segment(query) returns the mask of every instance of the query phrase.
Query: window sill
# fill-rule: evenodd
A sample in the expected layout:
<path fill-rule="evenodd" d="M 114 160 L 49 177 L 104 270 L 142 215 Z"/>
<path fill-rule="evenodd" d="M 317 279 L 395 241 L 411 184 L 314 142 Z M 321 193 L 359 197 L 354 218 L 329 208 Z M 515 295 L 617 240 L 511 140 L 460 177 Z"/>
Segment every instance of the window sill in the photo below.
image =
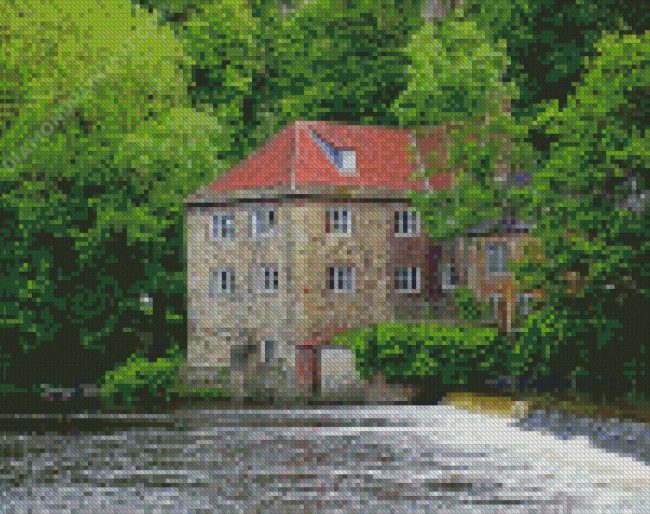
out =
<path fill-rule="evenodd" d="M 253 233 L 252 236 L 251 236 L 253 240 L 262 239 L 267 239 L 272 238 L 277 236 L 277 235 L 273 230 L 272 232 L 266 233 Z"/>
<path fill-rule="evenodd" d="M 415 232 L 417 233 L 393 233 L 394 237 L 399 238 L 416 238 L 422 235 L 420 232 Z"/>
<path fill-rule="evenodd" d="M 512 272 L 507 271 L 505 272 L 486 272 L 486 276 L 495 277 L 503 277 L 505 278 L 513 276 Z"/>

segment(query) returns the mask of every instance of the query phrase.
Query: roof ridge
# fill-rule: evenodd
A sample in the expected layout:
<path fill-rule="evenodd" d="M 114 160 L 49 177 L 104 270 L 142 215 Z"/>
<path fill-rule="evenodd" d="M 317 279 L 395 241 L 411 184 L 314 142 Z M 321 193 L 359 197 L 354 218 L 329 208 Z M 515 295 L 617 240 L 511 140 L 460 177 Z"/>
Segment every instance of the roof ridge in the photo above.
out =
<path fill-rule="evenodd" d="M 300 121 L 296 121 L 293 125 L 293 145 L 291 161 L 289 182 L 290 188 L 293 191 L 296 187 L 296 166 L 298 159 L 298 133 L 299 129 Z"/>

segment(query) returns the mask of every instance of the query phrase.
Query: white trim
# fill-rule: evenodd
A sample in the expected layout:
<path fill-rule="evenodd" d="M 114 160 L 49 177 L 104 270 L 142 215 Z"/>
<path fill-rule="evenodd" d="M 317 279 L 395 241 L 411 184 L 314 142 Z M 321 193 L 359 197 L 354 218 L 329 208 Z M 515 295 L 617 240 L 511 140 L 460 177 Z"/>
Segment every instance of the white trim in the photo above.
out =
<path fill-rule="evenodd" d="M 277 266 L 273 265 L 264 265 L 260 267 L 259 280 L 261 294 L 275 294 L 279 292 L 279 271 Z M 269 271 L 270 279 L 271 289 L 266 288 L 266 278 L 267 270 Z M 274 285 L 277 277 L 277 285 L 275 288 Z"/>
<path fill-rule="evenodd" d="M 209 237 L 211 241 L 217 241 L 221 242 L 226 241 L 232 241 L 236 238 L 235 223 L 236 220 L 235 213 L 230 211 L 220 211 L 211 213 L 210 222 L 210 232 Z M 219 235 L 215 235 L 215 221 L 219 218 L 219 229 L 216 233 Z M 222 236 L 224 228 L 232 235 L 229 236 Z M 230 219 L 230 225 L 227 220 L 224 227 L 224 218 Z"/>
<path fill-rule="evenodd" d="M 349 236 L 352 234 L 353 226 L 353 210 L 349 207 L 331 207 L 326 209 L 325 214 L 327 218 L 326 222 L 329 226 L 330 231 L 325 233 L 327 235 L 342 236 Z M 339 219 L 335 224 L 334 215 L 337 214 Z M 344 224 L 343 222 L 344 214 L 344 213 L 348 213 Z M 340 230 L 345 227 L 345 231 Z M 337 225 L 338 230 L 334 229 Z"/>
<path fill-rule="evenodd" d="M 507 267 L 508 258 L 509 258 L 510 249 L 507 241 L 487 241 L 485 244 L 485 269 L 486 275 L 495 276 L 507 276 L 510 272 Z M 491 264 L 496 264 L 497 271 L 491 270 Z M 492 245 L 495 249 L 494 254 L 491 254 L 489 250 Z M 497 252 L 495 248 L 503 248 L 504 252 Z M 495 262 L 491 263 L 490 259 L 493 255 Z"/>
<path fill-rule="evenodd" d="M 525 292 L 523 293 L 516 293 L 515 298 L 515 315 L 524 317 L 530 315 L 530 311 L 531 303 L 534 299 L 533 293 Z M 519 312 L 520 299 L 525 299 L 525 312 Z"/>
<path fill-rule="evenodd" d="M 355 266 L 328 266 L 327 271 L 327 290 L 337 293 L 352 293 L 356 292 L 356 270 Z"/>
<path fill-rule="evenodd" d="M 408 294 L 419 293 L 421 289 L 421 271 L 420 267 L 414 266 L 409 266 L 405 267 L 400 267 L 395 269 L 393 278 L 394 280 L 394 288 L 396 292 L 403 294 Z M 412 273 L 415 269 L 415 288 L 412 287 Z M 406 282 L 406 288 L 400 287 L 398 286 L 401 281 L 403 286 L 404 279 Z M 406 271 L 406 276 L 402 276 L 398 277 L 398 273 Z"/>
<path fill-rule="evenodd" d="M 251 233 L 254 238 L 265 238 L 272 237 L 276 234 L 277 220 L 277 209 L 272 207 L 268 208 L 258 208 L 253 210 L 251 216 Z M 268 226 L 268 231 L 264 232 L 258 232 L 258 216 L 263 215 L 269 216 L 268 215 L 273 212 L 273 223 L 270 223 L 268 218 L 262 221 Z"/>
<path fill-rule="evenodd" d="M 393 232 L 396 237 L 418 237 L 421 233 L 421 217 L 418 210 L 410 208 L 398 209 L 393 212 Z M 404 228 L 403 217 L 403 213 L 407 212 L 406 232 L 400 231 Z M 398 231 L 395 231 L 395 217 L 396 213 L 399 217 L 398 226 Z M 408 231 L 414 224 L 414 231 L 410 232 Z M 414 220 L 410 219 L 414 216 Z"/>
<path fill-rule="evenodd" d="M 236 285 L 235 284 L 236 279 L 234 269 L 231 267 L 223 267 L 219 268 L 210 268 L 209 274 L 208 291 L 208 296 L 211 298 L 216 298 L 230 295 L 234 293 Z M 226 288 L 223 287 L 225 279 Z"/>
<path fill-rule="evenodd" d="M 498 319 L 499 314 L 498 309 L 499 303 L 503 296 L 501 293 L 492 293 L 487 295 L 488 307 L 489 309 L 488 316 L 490 320 L 494 320 Z M 492 307 L 494 301 L 494 312 L 492 312 Z"/>

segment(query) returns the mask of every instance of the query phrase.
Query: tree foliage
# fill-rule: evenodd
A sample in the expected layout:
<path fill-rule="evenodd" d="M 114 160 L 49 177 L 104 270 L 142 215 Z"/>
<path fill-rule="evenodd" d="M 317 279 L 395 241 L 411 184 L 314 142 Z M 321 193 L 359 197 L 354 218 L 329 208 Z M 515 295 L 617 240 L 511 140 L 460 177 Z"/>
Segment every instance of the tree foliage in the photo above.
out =
<path fill-rule="evenodd" d="M 452 173 L 454 187 L 445 191 L 433 191 L 417 195 L 414 200 L 417 207 L 422 211 L 427 231 L 435 238 L 451 238 L 463 233 L 466 229 L 483 221 L 503 219 L 508 213 L 516 196 L 516 189 L 507 190 L 503 186 L 505 175 L 510 169 L 524 166 L 532 156 L 525 145 L 517 144 L 526 132 L 525 128 L 514 120 L 508 107 L 516 92 L 515 86 L 505 80 L 508 62 L 505 46 L 494 42 L 475 22 L 464 19 L 461 12 L 427 25 L 416 34 L 409 49 L 411 61 L 408 86 L 400 95 L 393 108 L 398 113 L 401 123 L 408 126 L 436 125 L 441 124 L 447 127 L 444 154 L 427 173 Z"/>
<path fill-rule="evenodd" d="M 22 363 L 25 372 L 14 371 L 14 378 L 60 380 L 83 374 L 93 376 L 133 350 L 136 331 L 149 330 L 139 301 L 143 292 L 155 295 L 157 312 L 183 306 L 182 198 L 215 171 L 214 144 L 219 129 L 212 115 L 192 109 L 187 96 L 186 59 L 181 45 L 169 28 L 159 26 L 155 17 L 124 0 L 110 3 L 61 0 L 48 4 L 26 0 L 12 2 L 1 24 L 4 63 L 21 63 L 23 82 L 3 83 L 5 90 L 4 130 L 0 133 L 2 222 L 0 250 L 3 324 L 11 326 L 12 337 L 3 337 L 3 346 Z M 166 318 L 158 316 L 156 330 L 166 331 Z M 57 366 L 32 365 L 49 361 Z"/>
<path fill-rule="evenodd" d="M 562 106 L 585 71 L 585 59 L 597 56 L 597 43 L 604 32 L 618 31 L 641 34 L 650 26 L 649 12 L 642 2 L 631 0 L 577 0 L 573 1 L 555 0 L 464 0 L 462 4 L 465 17 L 474 21 L 496 41 L 501 40 L 506 43 L 511 62 L 507 76 L 517 84 L 520 94 L 513 105 L 517 114 L 533 115 L 539 107 L 549 101 L 558 100 Z"/>
<path fill-rule="evenodd" d="M 646 333 L 648 329 L 647 314 L 650 310 L 649 235 L 647 192 L 650 155 L 647 130 L 650 77 L 650 36 L 606 35 L 597 46 L 598 57 L 585 64 L 588 71 L 563 108 L 554 103 L 535 122 L 552 141 L 548 157 L 535 175 L 529 213 L 537 219 L 537 251 L 531 253 L 519 271 L 522 282 L 529 287 L 541 288 L 545 292 L 546 306 L 530 320 L 524 338 L 527 350 L 535 355 L 531 360 L 547 372 L 588 374 L 612 392 L 631 389 L 648 392 Z"/>

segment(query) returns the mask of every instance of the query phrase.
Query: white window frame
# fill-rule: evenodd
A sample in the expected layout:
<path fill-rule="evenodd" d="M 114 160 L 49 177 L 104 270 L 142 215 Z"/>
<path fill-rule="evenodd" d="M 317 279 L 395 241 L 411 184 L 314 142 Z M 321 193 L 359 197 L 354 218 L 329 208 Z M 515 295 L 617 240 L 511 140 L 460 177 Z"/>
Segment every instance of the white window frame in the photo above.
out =
<path fill-rule="evenodd" d="M 268 294 L 277 293 L 279 290 L 279 271 L 277 266 L 271 265 L 263 265 L 260 269 L 260 275 L 259 279 L 260 283 L 260 289 L 263 293 Z"/>
<path fill-rule="evenodd" d="M 328 290 L 338 293 L 351 293 L 356 291 L 356 270 L 354 266 L 333 266 L 328 267 L 327 278 L 327 286 Z"/>
<path fill-rule="evenodd" d="M 274 208 L 261 208 L 253 211 L 251 218 L 251 231 L 254 237 L 269 237 L 274 235 L 277 224 L 277 210 Z M 260 221 L 260 216 L 265 216 L 265 219 Z M 270 220 L 272 216 L 273 221 Z M 260 230 L 262 228 L 265 230 Z"/>
<path fill-rule="evenodd" d="M 486 242 L 485 249 L 485 267 L 487 275 L 503 275 L 508 273 L 507 263 L 509 251 L 507 241 L 492 241 L 490 242 Z M 490 250 L 493 248 L 493 252 Z"/>
<path fill-rule="evenodd" d="M 333 235 L 349 236 L 352 232 L 352 210 L 348 207 L 336 207 L 326 209 L 326 227 L 329 226 L 329 233 L 326 229 L 326 234 Z"/>
<path fill-rule="evenodd" d="M 396 291 L 400 293 L 416 293 L 420 292 L 421 282 L 421 271 L 419 267 L 401 267 L 395 269 L 394 276 L 394 286 Z"/>
<path fill-rule="evenodd" d="M 209 297 L 214 298 L 226 296 L 233 294 L 235 291 L 235 273 L 233 268 L 214 268 L 210 270 L 209 285 Z M 224 289 L 224 283 L 226 286 Z"/>
<path fill-rule="evenodd" d="M 498 319 L 499 311 L 498 313 L 499 304 L 503 297 L 503 295 L 499 293 L 492 293 L 487 296 L 488 304 L 488 317 L 490 320 L 494 320 Z"/>
<path fill-rule="evenodd" d="M 356 174 L 357 170 L 357 166 L 356 151 L 352 149 L 338 149 L 340 164 L 339 171 L 343 174 L 348 175 L 352 175 Z"/>
<path fill-rule="evenodd" d="M 212 241 L 231 241 L 235 239 L 235 214 L 232 212 L 224 211 L 222 212 L 213 213 L 211 219 L 210 236 Z M 215 235 L 215 228 L 219 226 L 217 233 Z"/>
<path fill-rule="evenodd" d="M 414 209 L 404 209 L 394 211 L 394 234 L 401 237 L 412 236 L 416 236 L 420 234 L 421 225 L 420 220 L 420 212 Z"/>
<path fill-rule="evenodd" d="M 534 298 L 532 293 L 517 293 L 515 297 L 515 312 L 517 316 L 522 317 L 527 317 L 530 313 L 531 304 Z M 525 309 L 523 309 L 525 312 L 520 311 L 521 300 L 525 300 Z"/>
<path fill-rule="evenodd" d="M 443 290 L 452 290 L 457 288 L 459 280 L 459 276 L 456 271 L 456 267 L 455 263 L 446 263 L 441 266 L 441 286 Z M 457 277 L 456 281 L 453 280 L 453 277 Z"/>
<path fill-rule="evenodd" d="M 268 365 L 272 364 L 277 357 L 277 341 L 272 339 L 263 339 L 260 344 L 260 362 L 263 364 Z M 268 350 L 269 346 L 271 349 L 270 353 Z M 271 354 L 269 358 L 269 353 Z"/>

